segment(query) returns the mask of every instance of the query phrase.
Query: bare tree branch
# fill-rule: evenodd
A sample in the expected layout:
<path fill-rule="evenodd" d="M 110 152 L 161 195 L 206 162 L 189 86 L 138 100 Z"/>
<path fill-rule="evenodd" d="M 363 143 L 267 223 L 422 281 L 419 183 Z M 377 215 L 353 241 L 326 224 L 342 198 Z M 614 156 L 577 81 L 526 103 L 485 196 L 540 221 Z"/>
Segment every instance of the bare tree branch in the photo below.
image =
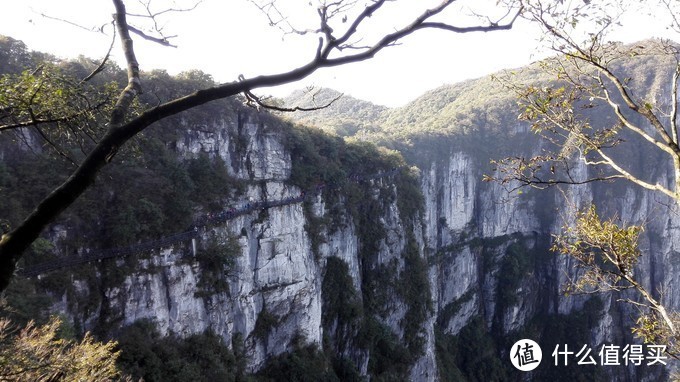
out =
<path fill-rule="evenodd" d="M 316 30 L 299 30 L 293 27 L 288 20 L 276 6 L 276 0 L 269 0 L 265 5 L 261 5 L 255 0 L 250 0 L 248 1 L 257 8 L 267 17 L 269 26 L 278 28 L 284 35 L 292 33 L 300 35 L 305 35 L 309 33 L 316 33 Z M 285 22 L 287 28 L 280 25 Z"/>
<path fill-rule="evenodd" d="M 106 54 L 100 63 L 91 73 L 81 80 L 81 83 L 87 82 L 93 78 L 105 68 L 105 66 L 109 59 L 115 43 L 117 35 L 116 34 L 115 21 L 112 21 L 113 29 L 113 34 L 111 43 Z"/>
<path fill-rule="evenodd" d="M 608 103 L 618 118 L 623 124 L 625 127 L 641 136 L 643 138 L 656 146 L 660 149 L 668 153 L 672 156 L 676 155 L 674 151 L 669 147 L 667 143 L 661 142 L 649 135 L 644 130 L 633 123 L 625 116 L 623 114 L 619 105 L 611 97 L 608 90 L 602 80 L 598 80 L 598 81 L 605 96 L 604 98 Z"/>
<path fill-rule="evenodd" d="M 382 49 L 394 43 L 404 37 L 418 30 L 427 29 L 443 29 L 443 24 L 428 22 L 426 21 L 440 13 L 456 0 L 445 0 L 437 7 L 427 10 L 414 20 L 411 24 L 385 36 L 364 52 L 353 55 L 329 59 L 327 66 L 335 66 L 366 59 L 371 58 Z M 451 26 L 448 30 L 459 33 L 484 32 L 511 29 L 519 14 L 523 13 L 523 7 L 520 7 L 516 12 L 514 17 L 508 23 L 500 25 L 496 24 L 478 27 L 463 27 L 459 28 Z M 338 46 L 339 43 L 347 41 L 356 31 L 355 26 L 356 22 L 341 39 L 330 41 L 321 56 L 327 57 L 332 49 Z M 358 16 L 356 21 L 363 20 L 373 14 L 387 0 L 378 0 Z"/>
<path fill-rule="evenodd" d="M 34 128 L 45 142 L 47 142 L 50 146 L 56 150 L 58 154 L 70 162 L 73 166 L 78 166 L 78 164 L 67 154 L 60 147 L 50 140 L 38 125 L 33 125 Z"/>
<path fill-rule="evenodd" d="M 175 45 L 171 44 L 168 40 L 169 37 L 164 37 L 160 38 L 152 36 L 151 36 L 136 28 L 130 25 L 128 25 L 128 27 L 129 31 L 134 33 L 139 36 L 149 41 L 157 43 L 164 46 L 171 47 L 178 47 Z"/>
<path fill-rule="evenodd" d="M 150 8 L 151 1 L 144 2 L 140 0 L 139 3 L 142 4 L 147 12 L 147 14 L 143 14 L 127 13 L 127 16 L 135 17 L 148 18 L 155 18 L 159 16 L 163 15 L 167 13 L 176 13 L 189 12 L 194 10 L 205 0 L 199 0 L 194 3 L 191 7 L 185 8 L 169 8 L 156 12 L 152 12 Z"/>
<path fill-rule="evenodd" d="M 131 13 L 127 13 L 127 16 L 152 20 L 151 21 L 153 25 L 151 28 L 159 37 L 153 36 L 132 25 L 128 25 L 130 31 L 149 41 L 170 47 L 177 47 L 169 42 L 170 39 L 177 36 L 168 36 L 163 31 L 164 27 L 161 27 L 158 22 L 158 17 L 168 13 L 174 13 L 189 12 L 195 10 L 204 0 L 199 0 L 194 3 L 193 6 L 186 8 L 167 8 L 160 11 L 152 11 L 151 6 L 152 0 L 138 0 L 138 3 L 143 7 L 146 12 L 145 14 Z"/>
<path fill-rule="evenodd" d="M 37 13 L 42 17 L 48 19 L 65 23 L 75 27 L 89 32 L 102 33 L 104 28 L 106 24 L 103 25 L 98 27 L 86 27 L 75 22 L 66 19 L 55 17 L 42 13 Z"/>
<path fill-rule="evenodd" d="M 280 112 L 290 112 L 303 111 L 305 112 L 321 110 L 329 107 L 344 95 L 342 93 L 328 102 L 322 105 L 318 105 L 314 102 L 315 106 L 309 107 L 298 106 L 290 107 L 285 107 L 267 103 L 265 99 L 254 94 L 250 91 L 244 91 L 243 94 L 246 99 L 246 106 L 265 109 Z M 240 76 L 240 79 L 244 80 L 243 76 Z"/>

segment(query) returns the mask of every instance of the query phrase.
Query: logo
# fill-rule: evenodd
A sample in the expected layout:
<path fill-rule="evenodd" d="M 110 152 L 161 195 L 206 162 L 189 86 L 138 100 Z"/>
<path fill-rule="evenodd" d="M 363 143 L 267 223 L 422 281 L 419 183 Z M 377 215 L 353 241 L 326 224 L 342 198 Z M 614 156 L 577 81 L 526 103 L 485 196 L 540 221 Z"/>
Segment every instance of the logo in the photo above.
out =
<path fill-rule="evenodd" d="M 510 353 L 510 358 L 513 365 L 518 369 L 522 371 L 530 371 L 535 369 L 540 364 L 542 357 L 542 351 L 539 345 L 535 341 L 528 339 L 521 339 L 512 346 Z"/>

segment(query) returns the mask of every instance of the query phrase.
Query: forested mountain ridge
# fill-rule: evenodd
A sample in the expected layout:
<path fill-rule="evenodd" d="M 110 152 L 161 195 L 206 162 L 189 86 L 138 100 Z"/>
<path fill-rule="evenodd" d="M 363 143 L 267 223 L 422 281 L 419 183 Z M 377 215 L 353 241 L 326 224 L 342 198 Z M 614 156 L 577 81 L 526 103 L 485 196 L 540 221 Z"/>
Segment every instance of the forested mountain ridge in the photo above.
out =
<path fill-rule="evenodd" d="M 543 86 L 553 83 L 555 76 L 542 67 L 544 62 L 535 62 L 525 67 L 501 71 L 487 76 L 458 83 L 445 85 L 427 92 L 402 107 L 387 108 L 347 96 L 340 97 L 337 102 L 320 111 L 296 112 L 285 116 L 317 126 L 337 126 L 342 123 L 336 119 L 340 116 L 354 125 L 357 133 L 348 135 L 387 145 L 399 145 L 405 142 L 424 141 L 431 137 L 432 143 L 442 137 L 456 138 L 472 134 L 498 134 L 499 140 L 503 140 L 506 134 L 514 135 L 520 124 L 517 117 L 522 111 L 518 104 L 521 86 Z M 672 58 L 651 52 L 642 52 L 619 61 L 615 73 L 626 73 L 627 84 L 632 88 L 642 91 L 635 97 L 646 97 L 645 90 L 653 88 L 653 96 L 659 98 L 670 84 L 667 80 L 672 72 Z M 302 106 L 310 106 L 311 95 L 328 102 L 341 94 L 333 89 L 322 89 L 304 96 Z M 299 105 L 301 90 L 282 100 L 290 105 Z M 655 40 L 645 40 L 623 47 L 642 47 L 659 43 Z M 594 125 L 603 122 L 595 120 Z M 450 143 L 455 144 L 455 139 Z"/>
<path fill-rule="evenodd" d="M 320 126 L 336 126 L 340 124 L 337 118 L 344 118 L 358 125 L 363 123 L 368 137 L 383 137 L 387 135 L 407 135 L 414 136 L 420 133 L 424 135 L 441 130 L 453 131 L 465 133 L 465 129 L 485 125 L 482 119 L 473 120 L 482 109 L 485 113 L 507 118 L 516 104 L 516 96 L 492 76 L 488 76 L 455 84 L 445 85 L 427 92 L 416 99 L 401 107 L 389 108 L 376 105 L 344 95 L 332 89 L 323 89 L 312 91 L 308 94 L 300 90 L 281 100 L 290 105 L 310 107 L 312 97 L 323 102 L 317 102 L 318 105 L 325 105 L 339 96 L 342 96 L 328 107 L 317 111 L 299 112 L 284 115 L 293 119 Z M 549 75 L 534 66 L 512 71 L 516 81 L 522 83 L 549 81 Z M 496 125 L 501 121 L 495 120 Z"/>
<path fill-rule="evenodd" d="M 248 203 L 296 198 L 304 191 L 314 194 L 303 202 L 265 208 L 200 230 L 195 249 L 189 241 L 29 279 L 18 278 L 7 295 L 19 320 L 59 312 L 78 335 L 87 330 L 120 339 L 124 371 L 151 380 L 223 379 L 426 380 L 505 381 L 524 377 L 509 363 L 509 346 L 518 338 L 533 338 L 544 348 L 544 364 L 528 377 L 534 380 L 658 380 L 668 371 L 660 367 L 552 367 L 548 354 L 559 343 L 573 347 L 636 343 L 629 331 L 629 312 L 612 295 L 565 297 L 559 291 L 572 270 L 568 261 L 549 251 L 551 234 L 560 230 L 562 213 L 570 208 L 556 192 L 532 190 L 509 198 L 502 185 L 482 182 L 482 176 L 492 170 L 488 160 L 513 152 L 534 153 L 544 145 L 518 119 L 514 94 L 487 77 L 433 90 L 403 108 L 388 109 L 348 98 L 302 117 L 338 134 L 298 126 L 244 106 L 239 98 L 215 102 L 157 125 L 134 142 L 86 195 L 34 245 L 24 265 L 88 250 L 138 243 L 190 228 L 196 217 Z M 0 186 L 2 217 L 11 225 L 67 171 L 69 163 L 27 132 L 23 139 L 0 136 Z M 656 213 L 641 241 L 655 254 L 640 266 L 648 281 L 673 290 L 679 270 L 675 258 L 678 229 L 666 215 Z M 664 201 L 620 184 L 613 188 L 595 184 L 568 190 L 582 201 L 607 201 L 607 210 L 631 222 L 648 219 Z M 192 72 L 174 76 L 157 70 L 146 74 L 145 94 L 139 107 L 189 91 L 212 80 L 207 74 Z M 29 57 L 33 54 L 10 40 L 9 54 L 0 56 L 0 67 L 13 67 L 14 57 Z M 653 61 L 646 61 L 640 82 L 655 84 L 665 76 Z M 94 63 L 82 58 L 79 63 L 54 62 L 77 77 L 88 73 Z M 543 81 L 534 66 L 514 77 Z M 641 154 L 643 169 L 654 168 L 654 158 Z M 117 68 L 111 68 L 111 81 L 121 84 Z M 670 306 L 678 307 L 678 295 L 669 293 Z M 398 176 L 368 177 L 374 174 L 387 174 L 398 169 Z M 390 150 L 365 143 L 365 139 L 386 145 Z M 66 145 L 78 159 L 78 145 Z M 664 168 L 649 175 L 664 178 Z"/>
<path fill-rule="evenodd" d="M 377 128 L 377 123 L 383 113 L 389 109 L 366 101 L 360 100 L 331 89 L 317 89 L 313 89 L 295 91 L 280 101 L 285 105 L 310 109 L 318 108 L 317 110 L 307 111 L 297 111 L 290 113 L 281 113 L 282 117 L 291 119 L 307 125 L 312 125 L 344 137 L 357 135 L 361 129 Z"/>

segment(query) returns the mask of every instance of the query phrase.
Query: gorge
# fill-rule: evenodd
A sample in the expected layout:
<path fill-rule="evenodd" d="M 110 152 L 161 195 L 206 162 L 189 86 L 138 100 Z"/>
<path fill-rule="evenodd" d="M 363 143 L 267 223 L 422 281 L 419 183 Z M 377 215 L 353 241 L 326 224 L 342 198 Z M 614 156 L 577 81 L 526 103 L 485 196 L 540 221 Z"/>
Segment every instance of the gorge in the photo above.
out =
<path fill-rule="evenodd" d="M 170 337 L 178 342 L 208 332 L 231 355 L 235 374 L 274 380 L 316 378 L 327 380 L 500 381 L 526 378 L 509 363 L 511 345 L 520 338 L 530 338 L 542 345 L 544 364 L 528 375 L 530 380 L 661 380 L 668 377 L 670 366 L 553 366 L 550 354 L 556 346 L 593 347 L 593 356 L 604 343 L 622 346 L 641 342 L 630 333 L 634 307 L 621 303 L 616 294 L 564 295 L 564 283 L 576 274 L 570 259 L 551 252 L 552 236 L 569 224 L 576 210 L 594 202 L 607 216 L 617 215 L 622 222 L 646 223 L 640 241 L 644 254 L 637 270 L 670 308 L 680 310 L 680 235 L 676 208 L 668 199 L 624 183 L 592 183 L 555 190 L 520 189 L 510 192 L 501 184 L 482 180 L 495 170 L 489 161 L 513 155 L 537 155 L 546 144 L 518 119 L 514 95 L 490 76 L 433 90 L 402 108 L 390 109 L 345 97 L 324 110 L 282 116 L 244 106 L 239 98 L 215 102 L 160 123 L 133 144 L 87 194 L 43 235 L 20 266 L 26 268 L 61 257 L 82 256 L 88 249 L 124 247 L 189 230 L 198 217 L 255 202 L 272 203 L 201 227 L 194 238 L 140 251 L 130 256 L 101 259 L 28 278 L 17 276 L 6 297 L 27 314 L 39 304 L 41 313 L 60 314 L 76 333 L 92 331 L 102 338 L 119 338 L 130 369 L 144 376 L 143 361 L 154 358 L 133 347 Z M 0 191 L 5 202 L 0 212 L 11 223 L 52 180 L 44 176 L 60 178 L 62 165 L 52 166 L 39 155 L 44 149 L 29 138 L 18 142 L 0 135 Z M 635 168 L 661 184 L 671 182 L 673 175 L 656 154 L 634 151 L 629 159 Z M 650 58 L 638 59 L 638 76 L 661 101 L 670 98 L 661 85 L 670 74 Z M 180 92 L 202 78 L 198 73 L 176 78 L 154 71 L 149 76 L 149 94 L 174 86 Z M 535 65 L 522 72 L 527 81 L 545 81 Z M 574 172 L 589 172 L 588 166 L 575 164 Z M 299 93 L 286 102 L 299 102 Z"/>

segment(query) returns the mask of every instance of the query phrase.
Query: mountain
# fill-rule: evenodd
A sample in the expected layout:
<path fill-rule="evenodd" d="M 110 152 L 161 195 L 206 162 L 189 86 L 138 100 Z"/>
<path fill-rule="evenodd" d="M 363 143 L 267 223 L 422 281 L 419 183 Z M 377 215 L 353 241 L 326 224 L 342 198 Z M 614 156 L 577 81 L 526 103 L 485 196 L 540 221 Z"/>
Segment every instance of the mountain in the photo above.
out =
<path fill-rule="evenodd" d="M 596 202 L 607 216 L 617 214 L 623 222 L 648 222 L 641 239 L 645 255 L 637 270 L 644 281 L 666 291 L 666 304 L 678 310 L 678 227 L 668 200 L 625 184 L 588 184 L 567 189 L 568 201 L 556 190 L 531 190 L 510 195 L 501 184 L 481 181 L 493 169 L 488 161 L 512 154 L 537 155 L 546 146 L 518 117 L 514 94 L 489 76 L 433 90 L 403 108 L 389 109 L 346 97 L 319 111 L 287 115 L 288 120 L 243 106 L 239 99 L 216 102 L 163 122 L 140 137 L 99 180 L 95 187 L 46 232 L 21 264 L 27 270 L 40 264 L 74 264 L 35 277 L 18 277 L 6 295 L 20 317 L 60 313 L 78 334 L 90 329 L 102 338 L 120 338 L 124 370 L 150 381 L 174 378 L 210 379 L 207 370 L 223 373 L 211 379 L 252 377 L 257 380 L 411 380 L 415 381 L 598 380 L 664 380 L 671 369 L 658 366 L 554 366 L 552 349 L 591 347 L 595 358 L 601 346 L 639 343 L 629 331 L 635 307 L 621 304 L 613 294 L 564 296 L 562 286 L 575 272 L 569 260 L 550 251 L 553 235 L 569 222 L 573 205 Z M 56 166 L 46 150 L 32 151 L 0 134 L 0 191 L 2 215 L 12 224 L 69 170 L 66 162 Z M 543 362 L 536 371 L 524 375 L 510 364 L 511 346 L 521 338 L 531 338 L 543 347 Z M 197 75 L 173 78 L 159 72 L 149 74 L 154 93 L 186 91 L 206 79 Z M 657 181 L 666 182 L 673 176 L 653 154 L 629 154 L 631 163 Z M 651 85 L 661 101 L 668 96 L 661 84 L 668 73 L 659 63 L 640 58 L 641 81 Z M 535 66 L 519 71 L 516 78 L 540 82 L 548 80 Z M 334 91 L 322 91 L 318 103 L 337 97 Z M 295 104 L 302 94 L 288 98 L 285 104 Z M 577 165 L 573 170 L 586 174 L 590 168 Z M 302 122 L 322 127 L 301 127 Z"/>
<path fill-rule="evenodd" d="M 285 119 L 289 119 L 303 124 L 316 126 L 324 130 L 344 137 L 358 135 L 364 130 L 374 128 L 381 115 L 388 108 L 348 96 L 332 89 L 297 90 L 281 100 L 283 104 L 289 107 L 299 107 L 312 110 L 280 114 Z"/>

